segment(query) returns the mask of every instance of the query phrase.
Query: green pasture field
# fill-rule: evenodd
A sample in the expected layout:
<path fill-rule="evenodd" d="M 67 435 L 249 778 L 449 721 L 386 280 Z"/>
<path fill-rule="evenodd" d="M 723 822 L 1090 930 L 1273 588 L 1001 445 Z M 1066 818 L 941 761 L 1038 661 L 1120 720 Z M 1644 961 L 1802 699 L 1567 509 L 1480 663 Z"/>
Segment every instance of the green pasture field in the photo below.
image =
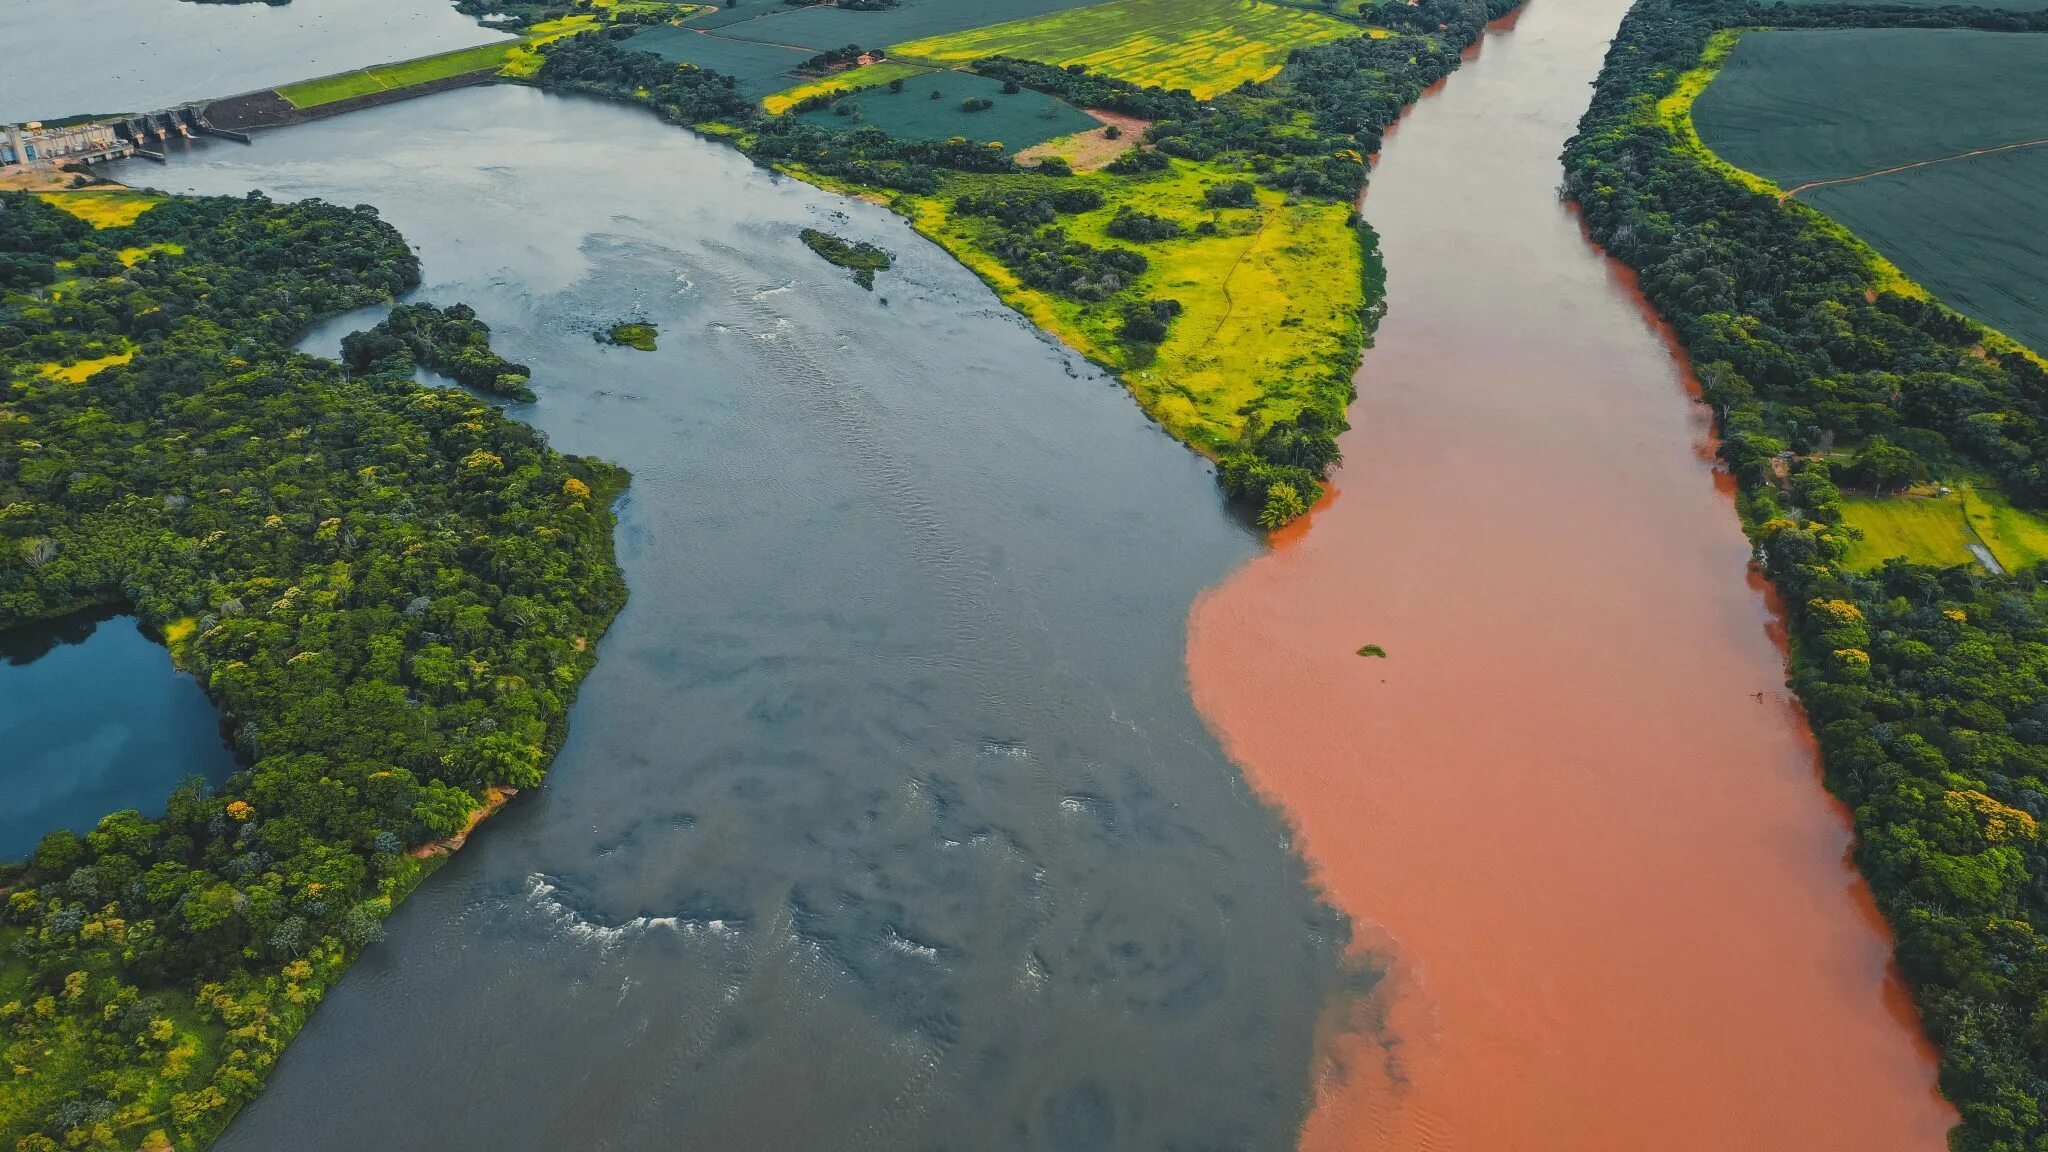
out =
<path fill-rule="evenodd" d="M 278 94 L 297 108 L 309 108 L 349 98 L 468 73 L 495 70 L 503 65 L 523 40 L 508 40 L 500 42 L 288 85 L 277 89 Z"/>
<path fill-rule="evenodd" d="M 621 45 L 632 50 L 651 52 L 675 63 L 687 63 L 735 77 L 739 92 L 756 100 L 788 87 L 799 79 L 790 71 L 817 53 L 809 50 L 709 35 L 697 30 L 696 22 L 686 27 L 669 25 L 652 27 L 623 41 Z"/>
<path fill-rule="evenodd" d="M 1801 199 L 1843 224 L 1950 307 L 2048 356 L 2048 144 L 2027 149 L 1984 155 L 1858 181 L 1822 186 L 1800 194 Z"/>
<path fill-rule="evenodd" d="M 957 64 L 988 56 L 1004 55 L 1062 65 L 1076 64 L 1141 84 L 1188 90 L 1205 99 L 1249 81 L 1276 76 L 1292 49 L 1359 36 L 1360 28 L 1325 15 L 1254 0 L 1116 0 L 1110 3 L 900 44 L 890 50 L 894 56 Z"/>
<path fill-rule="evenodd" d="M 1278 192 L 1260 188 L 1256 208 L 1212 210 L 1202 202 L 1206 187 L 1242 173 L 1176 159 L 1170 171 L 1147 179 L 1088 172 L 1058 182 L 1061 187 L 1082 183 L 1105 194 L 1103 208 L 1060 219 L 1071 237 L 1097 247 L 1130 247 L 1144 254 L 1150 265 L 1133 286 L 1109 302 L 1089 304 L 1031 289 L 980 245 L 991 229 L 985 221 L 951 215 L 950 206 L 961 194 L 1050 182 L 1045 176 L 955 176 L 939 195 L 909 200 L 913 223 L 989 283 L 1006 303 L 1077 350 L 1119 371 L 1142 407 L 1170 433 L 1201 451 L 1218 454 L 1234 444 L 1253 412 L 1270 421 L 1295 415 L 1333 379 L 1344 380 L 1354 370 L 1362 341 L 1363 250 L 1344 203 L 1289 199 Z M 1119 338 L 1121 300 L 1176 299 L 1184 308 L 1156 350 L 1136 349 Z M 1188 231 L 1177 239 L 1133 244 L 1107 236 L 1106 227 L 1121 206 L 1176 220 Z M 1214 235 L 1193 231 L 1204 222 L 1216 223 Z"/>
<path fill-rule="evenodd" d="M 873 48 L 1081 7 L 1101 0 L 905 0 L 896 8 L 866 12 L 819 6 L 790 9 L 776 0 L 739 0 L 738 8 L 722 10 L 716 17 L 698 19 L 700 24 L 720 27 L 721 34 L 735 38 L 813 47 L 818 50 L 852 44 Z M 753 19 L 733 19 L 735 13 L 752 13 Z"/>
<path fill-rule="evenodd" d="M 2039 516 L 2019 509 L 1993 488 L 1963 483 L 1947 496 L 1911 496 L 1845 499 L 1843 522 L 1861 530 L 1865 538 L 1851 543 L 1846 563 L 1853 568 L 1867 570 L 1879 567 L 1886 559 L 1901 556 L 1917 563 L 1941 566 L 1975 563 L 1977 559 L 1969 545 L 1982 544 L 2006 571 L 2016 571 L 2048 560 L 2048 525 Z"/>
<path fill-rule="evenodd" d="M 858 109 L 859 117 L 839 115 L 829 108 L 799 114 L 799 119 L 825 127 L 849 128 L 857 125 L 877 127 L 899 140 L 942 139 L 959 136 L 979 141 L 1001 142 L 1012 153 L 1042 142 L 1100 126 L 1093 118 L 1050 96 L 1031 90 L 1005 95 L 1000 82 L 972 73 L 941 71 L 907 81 L 902 92 L 890 92 L 886 87 L 866 89 L 844 98 L 838 104 Z M 988 99 L 993 106 L 977 113 L 962 110 L 962 101 L 971 98 Z M 930 98 L 935 90 L 941 98 Z"/>
<path fill-rule="evenodd" d="M 1720 73 L 1691 107 L 1701 140 L 1718 156 L 1785 189 L 2048 136 L 2048 35 L 1951 29 L 1832 29 L 1745 32 Z"/>

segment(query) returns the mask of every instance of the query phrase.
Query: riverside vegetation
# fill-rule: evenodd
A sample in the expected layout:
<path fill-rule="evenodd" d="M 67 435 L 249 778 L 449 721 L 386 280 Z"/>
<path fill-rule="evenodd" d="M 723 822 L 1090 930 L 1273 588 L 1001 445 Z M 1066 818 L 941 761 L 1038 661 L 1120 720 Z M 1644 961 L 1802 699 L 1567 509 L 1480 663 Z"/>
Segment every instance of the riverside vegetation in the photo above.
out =
<path fill-rule="evenodd" d="M 1181 441 L 1219 461 L 1222 482 L 1272 528 L 1303 514 L 1320 497 L 1354 391 L 1351 377 L 1383 302 L 1375 239 L 1354 208 L 1382 134 L 1425 87 L 1450 73 L 1487 22 L 1513 7 L 1507 0 L 1425 0 L 1369 10 L 1378 27 L 1317 14 L 1312 41 L 1277 54 L 1278 73 L 1204 99 L 1090 69 L 993 55 L 975 60 L 973 70 L 1008 93 L 1052 96 L 1067 105 L 1144 120 L 1134 147 L 1097 170 L 1082 170 L 1056 153 L 1022 164 L 997 140 L 900 138 L 872 124 L 804 117 L 841 101 L 845 90 L 813 86 L 782 115 L 764 115 L 732 78 L 622 46 L 636 29 L 598 29 L 544 46 L 536 83 L 644 103 L 666 118 L 729 140 L 757 161 L 822 185 L 884 201 L 989 282 L 1007 304 L 1121 377 L 1147 411 Z M 864 87 L 863 100 L 919 99 L 920 82 L 896 74 L 885 86 Z M 1108 58 L 1114 38 L 1093 9 L 1087 46 Z M 1144 5 L 1123 5 L 1133 13 L 1126 39 L 1145 41 Z M 1024 46 L 1044 41 L 1040 21 L 1010 27 Z M 1005 40 L 987 28 L 973 42 L 994 52 Z M 1219 26 L 1205 29 L 1200 50 L 1216 51 Z M 1114 124 L 1088 134 L 1123 134 Z"/>
<path fill-rule="evenodd" d="M 1642 287 L 1691 355 L 1723 436 L 1719 452 L 1740 484 L 1739 510 L 1792 621 L 1792 678 L 1822 745 L 1828 785 L 1854 809 L 1856 857 L 1896 935 L 1898 960 L 1941 1057 L 1940 1086 L 1962 1115 L 1951 1146 L 1967 1152 L 2020 1152 L 2048 1147 L 2048 847 L 2038 823 L 2048 816 L 2048 589 L 2037 566 L 1997 577 L 1967 566 L 1935 567 L 1895 557 L 1869 572 L 1852 565 L 1856 531 L 1844 523 L 1841 483 L 1883 489 L 1915 476 L 1990 475 L 2017 506 L 2048 507 L 2048 372 L 2023 349 L 1938 304 L 1840 225 L 1708 152 L 1691 129 L 1689 107 L 1731 42 L 1727 31 L 1762 23 L 1760 9 L 1734 0 L 1640 0 L 1615 38 L 1589 112 L 1566 152 L 1567 186 L 1597 241 L 1640 273 Z M 1773 27 L 1971 27 L 2010 32 L 2048 30 L 2048 16 L 1979 8 L 1778 7 L 1769 10 Z"/>
<path fill-rule="evenodd" d="M 539 784 L 600 636 L 626 596 L 613 556 L 611 503 L 628 481 L 619 468 L 552 452 L 539 434 L 466 393 L 415 384 L 413 364 L 439 365 L 503 390 L 524 375 L 490 353 L 468 310 L 410 306 L 350 344 L 349 367 L 291 350 L 307 324 L 415 288 L 419 266 L 400 235 L 368 208 L 247 199 L 123 196 L 137 211 L 97 229 L 61 194 L 0 196 L 0 628 L 115 602 L 134 612 L 206 687 L 245 766 L 215 792 L 191 782 L 170 795 L 162 818 L 117 811 L 84 836 L 52 831 L 25 862 L 0 866 L 0 1145 L 24 1151 L 204 1148 L 262 1085 L 279 1053 L 387 914 L 439 859 L 433 846 L 470 826 L 488 797 Z"/>

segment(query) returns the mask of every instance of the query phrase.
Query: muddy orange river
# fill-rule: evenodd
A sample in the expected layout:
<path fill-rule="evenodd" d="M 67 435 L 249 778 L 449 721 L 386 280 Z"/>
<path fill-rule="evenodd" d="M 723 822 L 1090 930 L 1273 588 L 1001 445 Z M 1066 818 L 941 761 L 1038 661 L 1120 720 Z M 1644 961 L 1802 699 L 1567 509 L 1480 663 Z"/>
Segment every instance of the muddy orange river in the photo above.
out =
<path fill-rule="evenodd" d="M 1463 69 L 1416 107 L 1385 146 L 1364 208 L 1383 238 L 1392 308 L 1364 362 L 1335 496 L 1195 606 L 1188 654 L 1196 701 L 1257 788 L 1289 815 L 1329 897 L 1356 920 L 1358 953 L 1390 973 L 1336 1037 L 1303 1145 L 1310 1149 L 1527 1151 L 1940 1150 L 1954 1115 L 1936 1093 L 1934 1060 L 1889 960 L 1890 939 L 1849 859 L 1848 814 L 1823 791 L 1815 746 L 1787 692 L 1777 619 L 1757 579 L 1683 363 L 1621 268 L 1592 247 L 1557 194 L 1559 159 L 1627 0 L 1533 0 L 1515 24 L 1494 27 Z M 1354 655 L 1366 643 L 1385 647 L 1385 660 Z"/>

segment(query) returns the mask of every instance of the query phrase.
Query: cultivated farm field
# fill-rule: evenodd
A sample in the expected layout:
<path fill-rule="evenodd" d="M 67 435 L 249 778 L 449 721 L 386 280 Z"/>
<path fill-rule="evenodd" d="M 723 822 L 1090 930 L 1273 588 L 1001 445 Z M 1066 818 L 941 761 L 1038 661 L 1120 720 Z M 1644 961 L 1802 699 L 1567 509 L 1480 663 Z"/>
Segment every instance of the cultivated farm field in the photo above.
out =
<path fill-rule="evenodd" d="M 674 63 L 687 64 L 733 76 L 739 92 L 757 99 L 789 87 L 795 80 L 790 71 L 817 53 L 809 49 L 748 41 L 707 34 L 694 23 L 687 26 L 657 25 L 626 39 L 622 45 L 632 50 L 650 52 Z"/>
<path fill-rule="evenodd" d="M 1811 31 L 1745 32 L 1720 73 L 1693 104 L 1692 117 L 1702 142 L 1724 161 L 1773 183 L 1787 195 L 1828 214 L 1949 306 L 2039 351 L 2048 351 L 2048 183 L 2048 35 L 1951 29 L 1834 29 Z"/>
<path fill-rule="evenodd" d="M 696 19 L 695 23 L 736 39 L 812 47 L 815 51 L 850 44 L 878 47 L 1081 7 L 1100 0 L 903 0 L 897 7 L 875 11 L 859 11 L 827 6 L 790 8 L 771 0 L 740 0 L 739 6 Z"/>
<path fill-rule="evenodd" d="M 901 140 L 940 139 L 959 136 L 979 141 L 1000 142 L 1010 152 L 1099 126 L 1093 118 L 1050 96 L 1030 90 L 1004 95 L 1001 82 L 969 72 L 939 71 L 907 81 L 899 93 L 885 87 L 870 87 L 841 99 L 837 104 L 857 111 L 859 116 L 838 114 L 831 108 L 802 113 L 800 119 L 826 127 L 874 126 Z M 988 101 L 990 107 L 975 112 L 964 109 L 963 102 L 972 99 Z"/>
<path fill-rule="evenodd" d="M 1880 177 L 1818 187 L 1799 196 L 1867 240 L 1910 277 L 1953 308 L 2048 356 L 2048 147 L 2035 147 L 1914 169 Z"/>
<path fill-rule="evenodd" d="M 1891 167 L 2048 136 L 2048 35 L 1952 29 L 1831 29 L 1745 32 L 1720 73 L 1693 105 L 1693 120 L 1704 142 L 1727 162 L 1790 189 L 1812 181 L 1840 179 Z"/>
<path fill-rule="evenodd" d="M 1361 35 L 1360 28 L 1321 14 L 1255 0 L 1117 0 L 1111 3 L 899 44 L 892 49 L 892 55 L 951 64 L 999 55 L 1063 65 L 1082 64 L 1108 75 L 1168 89 L 1184 88 L 1205 99 L 1248 82 L 1276 76 L 1292 49 Z"/>

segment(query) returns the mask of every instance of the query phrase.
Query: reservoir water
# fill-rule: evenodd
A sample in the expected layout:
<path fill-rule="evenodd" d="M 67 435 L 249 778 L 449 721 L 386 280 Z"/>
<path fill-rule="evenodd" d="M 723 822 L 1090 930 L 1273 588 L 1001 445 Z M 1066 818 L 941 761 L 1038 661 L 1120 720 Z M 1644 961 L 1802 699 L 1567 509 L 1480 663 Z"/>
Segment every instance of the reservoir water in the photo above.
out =
<path fill-rule="evenodd" d="M 1890 941 L 1850 860 L 1847 815 L 1825 794 L 1807 724 L 1787 697 L 1777 618 L 1748 569 L 1749 553 L 1682 362 L 1620 268 L 1592 247 L 1557 195 L 1559 159 L 1628 0 L 1532 0 L 1517 22 L 1492 29 L 1474 59 L 1413 110 L 1385 146 L 1363 208 L 1384 241 L 1390 312 L 1365 360 L 1335 499 L 1197 605 L 1189 654 L 1197 701 L 1257 786 L 1289 811 L 1322 885 L 1393 971 L 1340 1048 L 1304 1142 L 1309 1149 L 1729 1152 L 1939 1152 L 1954 1114 L 1934 1093 L 1935 1063 L 1889 964 Z M 1354 655 L 1366 642 L 1384 646 L 1385 660 Z"/>
<path fill-rule="evenodd" d="M 279 7 L 264 3 L 199 3 L 188 0 L 6 0 L 0 9 L 0 124 L 92 114 L 137 113 L 504 39 L 442 0 L 294 0 Z"/>
<path fill-rule="evenodd" d="M 110 812 L 131 808 L 159 816 L 170 793 L 187 777 L 199 776 L 217 784 L 235 769 L 235 759 L 221 738 L 217 711 L 197 681 L 176 671 L 165 648 L 141 632 L 134 618 L 106 608 L 0 632 L 0 772 L 0 862 L 23 859 L 45 833 L 62 828 L 84 833 Z"/>
<path fill-rule="evenodd" d="M 737 154 L 626 107 L 508 87 L 465 90 L 262 135 L 253 146 L 205 141 L 160 167 L 129 163 L 115 177 L 177 190 L 373 203 L 421 249 L 427 300 L 472 303 L 506 355 L 532 366 L 539 403 L 519 410 L 565 451 L 603 455 L 635 472 L 617 536 L 632 598 L 604 644 L 546 788 L 516 801 L 402 907 L 283 1058 L 271 1087 L 234 1123 L 221 1148 L 1286 1148 L 1307 1109 L 1318 1021 L 1349 987 L 1346 922 L 1315 899 L 1282 822 L 1244 783 L 1191 707 L 1184 667 L 1187 605 L 1260 547 L 1224 509 L 1206 465 L 1145 421 L 1121 389 L 1004 310 L 980 282 L 885 211 L 759 171 Z M 870 294 L 799 244 L 807 225 L 882 244 L 899 258 Z M 658 324 L 653 354 L 595 344 L 592 331 L 626 318 Z M 307 346 L 330 351 L 359 315 L 313 332 Z"/>

